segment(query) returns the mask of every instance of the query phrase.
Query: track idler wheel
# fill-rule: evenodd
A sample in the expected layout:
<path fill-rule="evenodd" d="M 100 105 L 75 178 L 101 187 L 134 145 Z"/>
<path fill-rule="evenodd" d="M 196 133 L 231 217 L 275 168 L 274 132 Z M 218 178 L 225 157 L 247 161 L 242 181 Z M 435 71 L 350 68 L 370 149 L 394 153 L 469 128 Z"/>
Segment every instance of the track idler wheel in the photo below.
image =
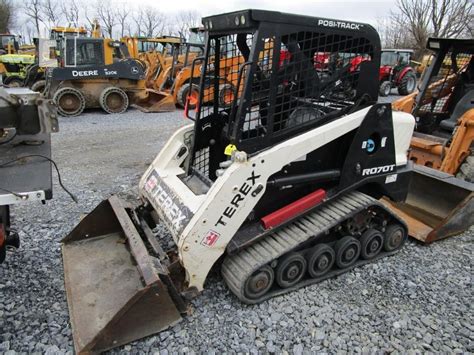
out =
<path fill-rule="evenodd" d="M 342 269 L 347 268 L 351 266 L 356 262 L 359 257 L 361 249 L 360 242 L 355 238 L 351 236 L 346 236 L 341 239 L 337 242 L 335 247 L 336 251 L 336 265 Z"/>
<path fill-rule="evenodd" d="M 126 93 L 121 89 L 117 87 L 107 87 L 101 92 L 99 100 L 101 108 L 106 112 L 110 114 L 114 113 L 118 114 L 123 113 L 128 109 L 129 103 L 129 99 Z"/>
<path fill-rule="evenodd" d="M 308 265 L 308 271 L 309 275 L 313 278 L 318 278 L 326 274 L 333 267 L 335 260 L 335 253 L 334 249 L 330 246 L 326 244 L 319 244 L 310 250 L 307 255 Z"/>
<path fill-rule="evenodd" d="M 59 115 L 67 117 L 71 117 L 80 115 L 84 110 L 86 105 L 86 101 L 84 96 L 81 91 L 74 88 L 68 87 L 64 87 L 56 91 L 53 97 L 53 101 L 57 104 Z"/>
<path fill-rule="evenodd" d="M 391 252 L 400 249 L 403 245 L 407 238 L 407 234 L 404 228 L 400 225 L 396 224 L 393 224 L 388 226 L 385 232 L 385 237 L 383 247 L 386 252 Z"/>
<path fill-rule="evenodd" d="M 293 286 L 299 282 L 305 274 L 307 262 L 303 255 L 296 253 L 291 253 L 283 257 L 281 260 L 280 260 L 276 269 L 276 281 L 279 286 L 283 288 L 287 288 Z"/>
<path fill-rule="evenodd" d="M 246 280 L 244 292 L 246 297 L 250 299 L 258 299 L 269 291 L 273 283 L 275 278 L 273 269 L 268 265 L 266 265 L 261 268 L 255 272 Z"/>
<path fill-rule="evenodd" d="M 382 233 L 375 229 L 369 229 L 364 232 L 360 239 L 361 249 L 361 257 L 366 260 L 369 260 L 374 258 L 378 255 L 381 250 L 383 246 L 384 241 L 384 237 Z"/>

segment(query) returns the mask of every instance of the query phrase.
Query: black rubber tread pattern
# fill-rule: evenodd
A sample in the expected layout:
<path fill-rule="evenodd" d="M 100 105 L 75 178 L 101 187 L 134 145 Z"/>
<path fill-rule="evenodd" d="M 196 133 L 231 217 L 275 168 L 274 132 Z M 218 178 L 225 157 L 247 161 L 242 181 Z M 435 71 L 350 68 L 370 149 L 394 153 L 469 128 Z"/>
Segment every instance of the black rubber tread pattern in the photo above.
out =
<path fill-rule="evenodd" d="M 416 88 L 416 83 L 417 79 L 415 74 L 411 71 L 408 71 L 402 79 L 399 86 L 398 87 L 398 93 L 403 96 L 411 94 Z M 407 85 L 409 76 L 410 77 L 412 77 L 414 81 L 414 87 L 412 91 L 408 91 Z"/>
<path fill-rule="evenodd" d="M 59 89 L 54 93 L 53 100 L 56 104 L 58 108 L 58 113 L 62 116 L 66 117 L 70 117 L 79 116 L 84 110 L 86 106 L 86 103 L 85 98 L 83 94 L 80 90 L 70 87 L 64 87 Z M 79 97 L 80 99 L 80 108 L 73 113 L 71 114 L 66 111 L 65 111 L 59 106 L 58 102 L 61 96 L 65 94 L 66 93 L 73 93 Z"/>
<path fill-rule="evenodd" d="M 255 304 L 276 296 L 310 285 L 341 274 L 356 267 L 361 266 L 379 259 L 382 257 L 394 254 L 399 250 L 390 253 L 382 252 L 376 257 L 370 260 L 359 259 L 354 265 L 345 269 L 334 269 L 321 277 L 312 279 L 306 278 L 293 287 L 282 289 L 274 286 L 270 291 L 258 299 L 248 299 L 243 292 L 246 279 L 254 272 L 260 268 L 287 253 L 297 249 L 305 242 L 323 235 L 332 228 L 338 225 L 355 214 L 364 210 L 371 206 L 375 206 L 382 210 L 400 223 L 407 230 L 406 224 L 378 201 L 369 196 L 359 192 L 353 191 L 328 202 L 322 207 L 268 236 L 244 250 L 234 255 L 227 255 L 222 263 L 221 273 L 230 290 L 244 303 Z"/>
<path fill-rule="evenodd" d="M 129 106 L 129 100 L 127 95 L 124 90 L 120 88 L 112 86 L 105 88 L 101 93 L 99 98 L 99 102 L 101 107 L 106 113 L 113 114 L 113 113 L 120 114 L 126 112 Z M 117 93 L 122 97 L 124 101 L 124 105 L 121 109 L 120 111 L 115 112 L 113 111 L 107 106 L 106 101 L 107 96 L 112 93 Z"/>

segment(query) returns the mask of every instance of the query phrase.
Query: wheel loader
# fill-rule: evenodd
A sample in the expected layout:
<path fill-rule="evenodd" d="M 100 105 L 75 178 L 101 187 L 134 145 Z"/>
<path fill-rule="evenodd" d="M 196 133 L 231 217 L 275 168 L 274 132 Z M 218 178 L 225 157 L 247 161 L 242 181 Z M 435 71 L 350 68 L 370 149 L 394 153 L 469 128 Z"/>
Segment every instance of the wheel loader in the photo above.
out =
<path fill-rule="evenodd" d="M 51 97 L 58 106 L 58 112 L 63 116 L 78 116 L 87 108 L 101 108 L 108 113 L 123 113 L 131 105 L 145 112 L 160 112 L 174 110 L 174 104 L 168 94 L 148 89 L 145 82 L 145 74 L 146 68 L 143 62 L 130 57 L 126 43 L 102 38 L 93 38 L 67 37 L 61 42 L 60 55 L 60 67 L 49 70 L 46 75 L 45 93 Z"/>
<path fill-rule="evenodd" d="M 407 153 L 415 122 L 411 113 L 392 112 L 390 104 L 377 104 L 380 57 L 380 38 L 374 28 L 367 24 L 259 10 L 245 10 L 203 18 L 206 47 L 201 66 L 200 95 L 196 111 L 185 111 L 192 121 L 175 132 L 142 177 L 139 184 L 140 203 L 132 205 L 113 196 L 101 203 L 62 240 L 64 276 L 76 353 L 100 352 L 160 331 L 177 323 L 189 310 L 190 301 L 202 292 L 210 269 L 218 267 L 227 286 L 243 303 L 253 304 L 311 285 L 397 253 L 407 240 L 407 224 L 378 200 L 383 196 L 398 202 L 405 199 L 411 174 Z M 315 52 L 338 53 L 342 56 L 370 58 L 359 65 L 357 77 L 342 68 L 325 77 L 314 68 Z M 220 65 L 229 56 L 244 58 L 234 66 L 239 88 L 230 105 L 219 105 Z M 356 90 L 355 94 L 340 90 L 348 79 Z M 166 226 L 168 234 L 161 234 L 157 224 Z M 169 233 L 174 242 L 174 247 L 168 246 Z"/>
<path fill-rule="evenodd" d="M 423 74 L 419 91 L 395 101 L 392 105 L 395 110 L 413 113 L 417 122 L 416 131 L 411 141 L 409 159 L 416 163 L 413 177 L 411 181 L 407 200 L 402 203 L 389 203 L 408 222 L 410 236 L 427 243 L 458 234 L 474 224 L 474 48 L 474 40 L 446 39 L 430 38 L 426 47 L 434 53 L 431 63 Z"/>

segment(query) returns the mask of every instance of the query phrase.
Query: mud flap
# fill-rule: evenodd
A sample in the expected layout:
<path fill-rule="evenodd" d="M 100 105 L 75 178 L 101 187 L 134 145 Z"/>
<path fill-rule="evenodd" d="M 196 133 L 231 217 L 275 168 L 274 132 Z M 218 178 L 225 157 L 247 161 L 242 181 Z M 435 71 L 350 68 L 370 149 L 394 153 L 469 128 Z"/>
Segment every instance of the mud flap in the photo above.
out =
<path fill-rule="evenodd" d="M 167 112 L 174 111 L 176 108 L 173 96 L 168 93 L 164 92 L 155 91 L 147 88 L 145 96 L 137 96 L 135 97 L 131 106 L 138 109 L 143 112 L 149 113 L 156 112 Z"/>
<path fill-rule="evenodd" d="M 75 349 L 76 353 L 97 353 L 155 333 L 175 324 L 181 319 L 181 315 L 185 310 L 171 280 L 168 268 L 162 265 L 159 259 L 150 255 L 140 235 L 121 201 L 113 195 L 109 200 L 105 200 L 80 222 L 78 226 L 62 241 L 62 249 L 64 269 L 64 278 Z"/>
<path fill-rule="evenodd" d="M 407 222 L 410 236 L 424 243 L 430 243 L 434 241 L 456 235 L 470 228 L 474 223 L 474 184 L 458 179 L 451 175 L 420 165 L 415 165 L 406 201 L 402 203 L 395 203 L 386 199 L 381 201 Z"/>

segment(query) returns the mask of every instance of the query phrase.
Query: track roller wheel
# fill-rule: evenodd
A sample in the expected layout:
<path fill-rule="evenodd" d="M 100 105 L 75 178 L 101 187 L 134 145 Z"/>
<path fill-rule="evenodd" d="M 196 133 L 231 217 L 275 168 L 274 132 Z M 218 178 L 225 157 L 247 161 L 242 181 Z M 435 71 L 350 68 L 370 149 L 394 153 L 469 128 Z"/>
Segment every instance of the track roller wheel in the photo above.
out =
<path fill-rule="evenodd" d="M 223 84 L 219 86 L 219 106 L 221 107 L 228 108 L 232 105 L 235 95 L 234 87 L 230 84 Z"/>
<path fill-rule="evenodd" d="M 369 229 L 364 232 L 360 239 L 361 249 L 361 257 L 366 260 L 372 259 L 378 255 L 381 250 L 383 246 L 384 241 L 384 237 L 382 233 L 375 229 Z"/>
<path fill-rule="evenodd" d="M 383 247 L 386 252 L 391 252 L 396 250 L 402 247 L 407 238 L 406 230 L 400 225 L 396 224 L 392 224 L 387 227 L 385 234 L 385 238 L 384 242 Z"/>
<path fill-rule="evenodd" d="M 106 87 L 101 93 L 99 98 L 99 102 L 102 109 L 106 112 L 110 114 L 116 113 L 114 114 L 124 113 L 128 108 L 129 104 L 129 100 L 127 94 L 121 89 L 117 87 Z"/>
<path fill-rule="evenodd" d="M 74 88 L 69 87 L 65 87 L 57 90 L 53 97 L 53 101 L 57 104 L 59 115 L 67 117 L 78 116 L 84 111 L 86 104 L 84 96 L 81 91 Z"/>
<path fill-rule="evenodd" d="M 182 86 L 179 90 L 177 96 L 177 100 L 180 105 L 184 107 L 186 104 L 187 97 L 190 96 L 188 107 L 190 110 L 195 109 L 198 103 L 200 94 L 199 86 L 195 84 L 186 83 L 182 85 Z"/>
<path fill-rule="evenodd" d="M 291 253 L 281 258 L 276 269 L 276 274 L 275 278 L 278 285 L 283 288 L 287 288 L 292 286 L 299 282 L 304 275 L 306 271 L 306 267 L 307 263 L 303 255 L 296 253 Z"/>
<path fill-rule="evenodd" d="M 275 278 L 273 269 L 268 265 L 266 265 L 261 268 L 255 272 L 247 279 L 245 283 L 244 290 L 245 296 L 251 299 L 257 299 L 267 293 L 271 287 Z"/>
<path fill-rule="evenodd" d="M 340 269 L 346 268 L 352 266 L 356 262 L 359 257 L 361 248 L 360 242 L 355 238 L 351 236 L 346 236 L 341 239 L 337 242 L 335 247 L 336 253 L 336 264 Z"/>
<path fill-rule="evenodd" d="M 322 276 L 327 273 L 331 269 L 334 264 L 335 260 L 335 252 L 333 248 L 326 244 L 319 244 L 310 250 L 307 255 L 308 265 L 308 272 L 312 278 L 317 278 Z"/>

